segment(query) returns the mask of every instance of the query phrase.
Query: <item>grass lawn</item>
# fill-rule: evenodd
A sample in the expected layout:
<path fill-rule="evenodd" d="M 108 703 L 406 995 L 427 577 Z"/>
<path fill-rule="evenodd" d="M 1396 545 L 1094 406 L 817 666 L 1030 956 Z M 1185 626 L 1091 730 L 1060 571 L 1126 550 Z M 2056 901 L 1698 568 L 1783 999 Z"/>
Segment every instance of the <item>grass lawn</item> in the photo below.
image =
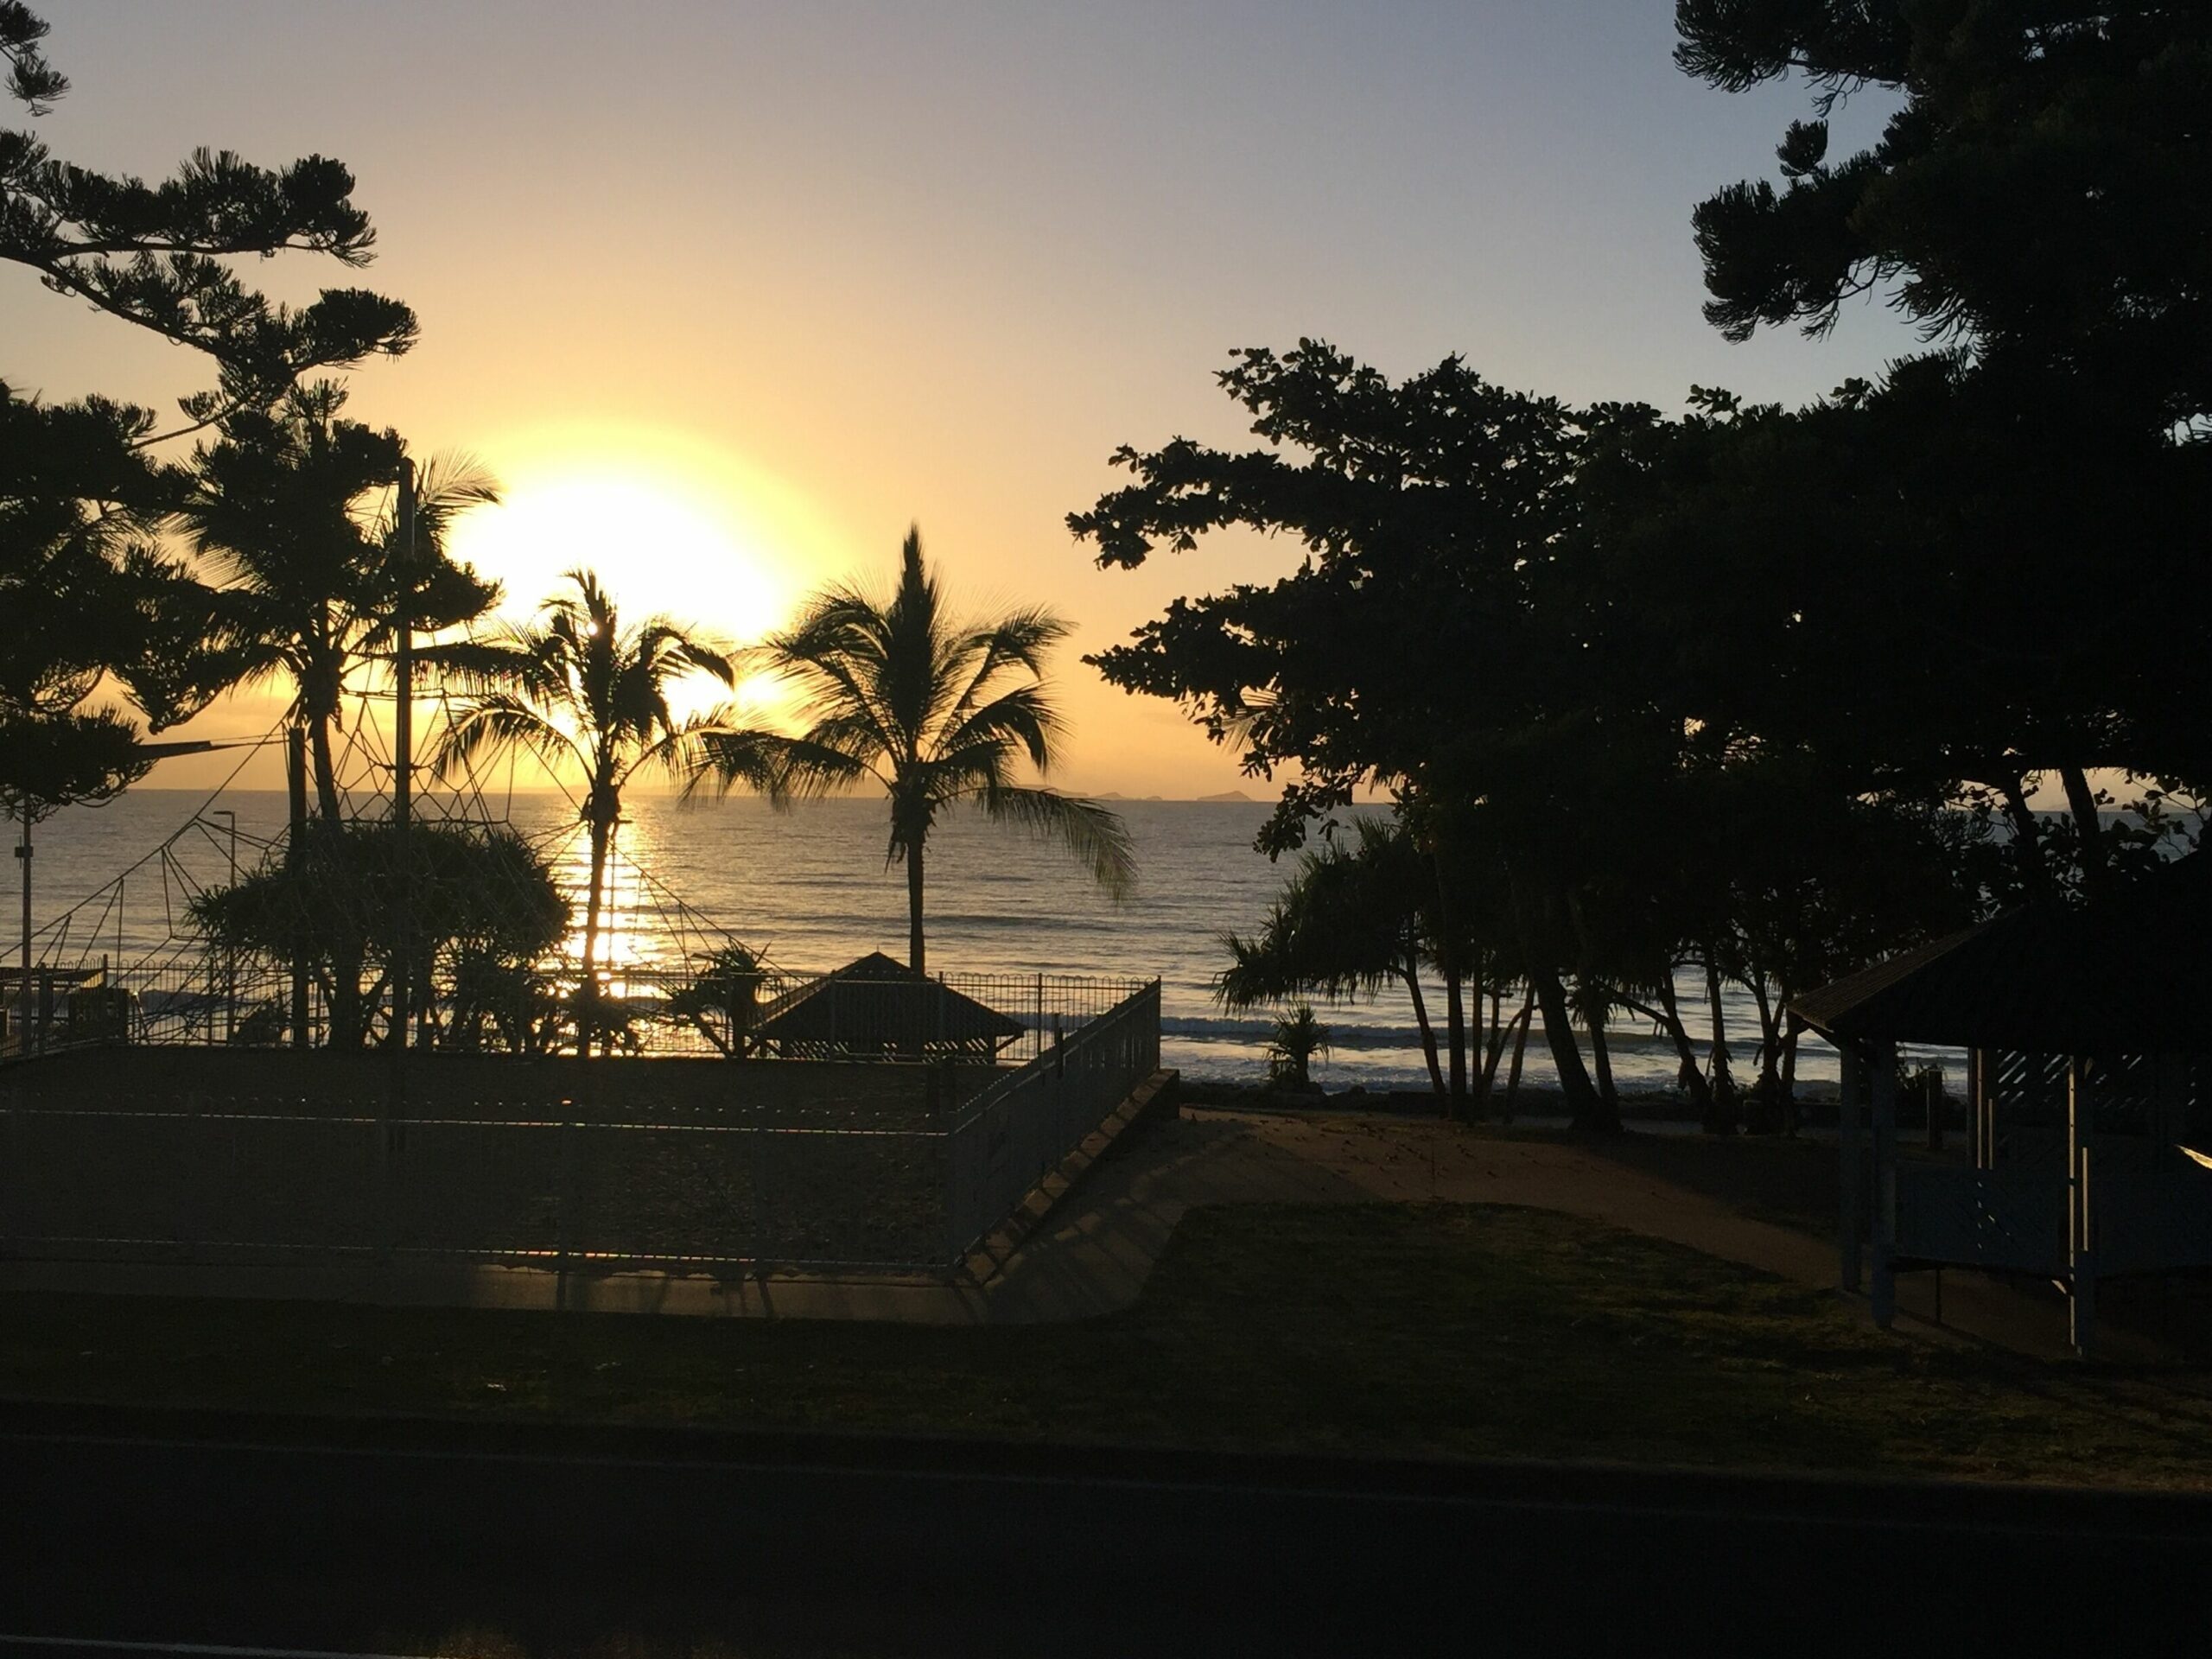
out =
<path fill-rule="evenodd" d="M 1836 1299 L 1686 1249 L 1554 1213 L 1498 1205 L 1236 1205 L 1190 1213 L 1137 1306 L 1074 1325 L 963 1329 L 21 1294 L 0 1300 L 0 1394 L 16 1398 L 349 1413 L 471 1414 L 579 1421 L 768 1425 L 1477 1457 L 1579 1459 L 2171 1486 L 2212 1486 L 2212 1374 L 2091 1369 L 1923 1344 L 1865 1329 Z"/>

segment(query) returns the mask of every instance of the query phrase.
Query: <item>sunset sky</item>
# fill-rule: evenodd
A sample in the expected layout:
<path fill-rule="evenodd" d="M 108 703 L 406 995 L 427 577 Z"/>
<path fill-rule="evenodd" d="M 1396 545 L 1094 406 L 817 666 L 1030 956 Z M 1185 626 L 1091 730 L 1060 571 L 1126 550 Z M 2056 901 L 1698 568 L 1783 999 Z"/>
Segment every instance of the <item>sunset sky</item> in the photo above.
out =
<path fill-rule="evenodd" d="M 1118 639 L 1176 595 L 1282 570 L 1295 550 L 1257 542 L 1118 574 L 1094 570 L 1062 523 L 1116 480 L 1105 460 L 1116 443 L 1243 435 L 1211 377 L 1231 347 L 1321 336 L 1399 375 L 1459 351 L 1490 378 L 1566 397 L 1679 403 L 1691 383 L 1729 385 L 1757 399 L 1803 400 L 1911 347 L 1913 336 L 1879 308 L 1855 308 L 1825 342 L 1784 334 L 1732 347 L 1703 323 L 1689 208 L 1719 184 L 1764 171 L 1801 91 L 1725 97 L 1678 73 L 1666 0 L 1414 4 L 554 4 L 47 3 L 49 56 L 75 87 L 36 130 L 65 158 L 155 176 L 203 143 L 275 165 L 314 150 L 346 161 L 378 230 L 379 258 L 360 276 L 300 255 L 247 268 L 247 278 L 289 296 L 356 281 L 410 302 L 425 331 L 412 355 L 356 372 L 351 415 L 401 429 L 418 454 L 470 449 L 505 480 L 510 505 L 474 523 L 457 543 L 526 611 L 564 566 L 594 563 L 632 610 L 664 608 L 747 639 L 825 576 L 889 572 L 910 519 L 966 600 L 1048 601 L 1080 625 L 1058 677 L 1077 731 L 1066 785 L 1185 797 L 1250 784 L 1166 706 L 1128 699 L 1074 659 Z M 0 266 L 0 376 L 53 399 L 98 391 L 158 406 L 213 379 L 206 362 L 55 295 Z M 240 702 L 198 722 L 205 735 L 257 735 L 274 709 Z M 196 785 L 227 766 L 169 762 L 150 782 Z M 1880 111 L 1861 106 L 1838 124 L 1854 148 Z"/>

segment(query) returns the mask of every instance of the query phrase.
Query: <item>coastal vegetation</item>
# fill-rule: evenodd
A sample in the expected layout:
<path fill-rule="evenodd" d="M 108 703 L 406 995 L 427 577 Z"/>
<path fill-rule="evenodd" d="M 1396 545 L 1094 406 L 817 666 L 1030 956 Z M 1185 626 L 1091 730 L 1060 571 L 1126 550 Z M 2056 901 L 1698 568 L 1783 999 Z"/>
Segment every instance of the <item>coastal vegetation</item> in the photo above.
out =
<path fill-rule="evenodd" d="M 1683 0 L 1679 65 L 1722 92 L 1802 75 L 1815 105 L 1780 137 L 1780 181 L 1726 185 L 1692 215 L 1715 327 L 1732 340 L 1789 325 L 1821 335 L 1853 297 L 1881 295 L 1925 332 L 1927 349 L 1797 409 L 1694 387 L 1681 412 L 1499 386 L 1459 355 L 1395 379 L 1325 340 L 1239 351 L 1217 377 L 1258 442 L 1122 448 L 1127 480 L 1067 521 L 1100 565 L 1126 569 L 1237 531 L 1294 537 L 1304 556 L 1283 577 L 1186 597 L 1090 662 L 1124 690 L 1173 701 L 1280 796 L 1260 845 L 1302 859 L 1274 912 L 1224 944 L 1224 1000 L 1252 1007 L 1406 988 L 1434 1090 L 1460 1115 L 1484 1112 L 1539 1041 L 1580 1125 L 1618 1127 L 1609 1022 L 1646 1021 L 1672 1048 L 1685 1097 L 1715 1131 L 1790 1121 L 1802 991 L 2031 894 L 2097 894 L 2195 838 L 2212 768 L 2199 663 L 2210 647 L 2193 549 L 2212 497 L 2212 378 L 2205 369 L 2204 26 L 2174 11 L 2058 6 L 2004 20 L 1977 8 L 1747 7 Z M 748 658 L 665 620 L 628 630 L 596 576 L 518 630 L 493 628 L 498 587 L 446 553 L 446 530 L 499 489 L 466 461 L 423 465 L 404 549 L 394 498 L 410 451 L 401 434 L 346 419 L 339 371 L 413 348 L 418 324 L 400 301 L 349 286 L 289 306 L 245 283 L 245 262 L 280 254 L 360 268 L 376 240 L 343 165 L 316 156 L 275 169 L 205 150 L 156 185 L 56 159 L 32 129 L 69 86 L 43 55 L 43 22 L 6 0 L 0 46 L 25 128 L 0 134 L 0 253 L 55 290 L 203 356 L 212 385 L 181 399 L 176 423 L 105 397 L 55 405 L 0 387 L 0 800 L 23 823 L 127 786 L 163 751 L 145 740 L 241 684 L 288 688 L 296 893 L 314 833 L 340 836 L 344 696 L 392 680 L 398 615 L 460 713 L 440 757 L 451 771 L 502 745 L 584 772 L 583 1000 L 601 968 L 603 888 L 629 779 L 661 766 L 699 792 L 752 786 L 779 802 L 874 783 L 888 798 L 887 858 L 907 876 L 910 965 L 923 969 L 931 828 L 957 802 L 1065 844 L 1109 893 L 1129 885 L 1128 838 L 1105 807 L 1046 788 L 1065 734 L 1042 675 L 1067 626 L 1043 610 L 957 619 L 911 535 L 892 590 L 827 589 Z M 294 968 L 294 1041 L 308 982 L 322 985 L 332 1042 L 367 1042 L 391 966 L 342 906 Z M 671 681 L 759 666 L 798 693 L 797 730 L 674 711 Z M 1874 90 L 1896 112 L 1861 153 L 1830 156 L 1837 100 Z M 1756 1028 L 1726 1028 L 1728 984 L 1749 991 Z"/>
<path fill-rule="evenodd" d="M 1109 895 L 1126 894 L 1135 874 L 1131 844 L 1120 817 L 1098 804 L 1019 781 L 1024 760 L 1042 779 L 1058 764 L 1065 726 L 1044 682 L 1046 653 L 1068 633 L 1067 624 L 1040 608 L 1020 609 L 991 620 L 956 618 L 924 556 L 918 526 L 904 538 L 898 584 L 887 598 L 839 585 L 813 596 L 793 626 L 773 633 L 753 655 L 798 692 L 805 729 L 795 736 L 760 728 L 703 731 L 690 773 L 692 787 L 723 790 L 744 782 L 779 803 L 875 782 L 890 803 L 887 861 L 905 865 L 909 906 L 909 969 L 925 972 L 925 847 L 939 813 L 951 804 L 972 804 L 992 820 L 1061 842 Z"/>
<path fill-rule="evenodd" d="M 552 768 L 573 767 L 584 780 L 580 810 L 589 847 L 577 1007 L 577 1051 L 611 1035 L 598 1016 L 603 969 L 599 952 L 609 861 L 621 823 L 624 790 L 638 777 L 654 769 L 681 779 L 696 766 L 701 746 L 711 734 L 728 728 L 728 709 L 681 718 L 671 708 L 671 684 L 686 675 L 702 675 L 728 690 L 735 681 L 730 657 L 702 635 L 663 615 L 628 624 L 594 572 L 576 570 L 567 578 L 573 590 L 548 597 L 534 622 L 503 629 L 489 639 L 451 644 L 427 654 L 427 661 L 473 696 L 440 743 L 433 762 L 440 772 L 452 772 L 503 747 L 526 750 Z"/>
<path fill-rule="evenodd" d="M 2212 778 L 2200 663 L 2211 647 L 2194 551 L 2212 494 L 2212 398 L 2202 256 L 2211 157 L 2196 127 L 2212 74 L 2202 23 L 2171 10 L 2056 7 L 2003 18 L 1987 8 L 1748 7 L 1684 0 L 1680 65 L 1726 92 L 1802 73 L 1815 99 L 1778 149 L 1783 180 L 1724 188 L 1694 215 L 1714 325 L 1733 340 L 1790 322 L 1821 335 L 1849 298 L 1879 293 L 1922 327 L 1929 349 L 1796 410 L 1694 388 L 1683 414 L 1500 388 L 1458 356 L 1396 381 L 1324 340 L 1238 352 L 1217 378 L 1261 442 L 1241 451 L 1179 440 L 1114 454 L 1131 480 L 1067 521 L 1103 567 L 1128 569 L 1236 529 L 1296 538 L 1306 556 L 1291 575 L 1184 599 L 1091 662 L 1128 692 L 1171 700 L 1281 794 L 1259 844 L 1278 855 L 1341 834 L 1356 804 L 1382 797 L 1389 829 L 1305 864 L 1255 936 L 1228 941 L 1230 1000 L 1365 991 L 1387 976 L 1441 982 L 1446 1054 L 1432 1075 L 1461 1112 L 1482 1111 L 1511 1007 L 1533 1005 L 1578 1123 L 1618 1128 L 1606 1018 L 1647 1019 L 1675 1047 L 1683 1090 L 1712 1128 L 1788 1120 L 1798 1033 L 1787 1007 L 1796 994 L 2028 895 L 2099 893 L 2196 841 Z M 1897 111 L 1867 151 L 1831 161 L 1829 118 L 1838 99 L 1874 88 Z M 1759 1012 L 1751 1075 L 1739 1084 L 1719 993 L 1724 980 L 1746 986 Z M 1392 887 L 1376 925 L 1347 926 L 1325 906 L 1353 877 Z M 1700 1056 L 1676 986 L 1703 984 L 1710 1037 Z M 1384 876 L 1382 850 L 1401 837 L 1423 870 L 1409 888 L 1402 855 Z"/>

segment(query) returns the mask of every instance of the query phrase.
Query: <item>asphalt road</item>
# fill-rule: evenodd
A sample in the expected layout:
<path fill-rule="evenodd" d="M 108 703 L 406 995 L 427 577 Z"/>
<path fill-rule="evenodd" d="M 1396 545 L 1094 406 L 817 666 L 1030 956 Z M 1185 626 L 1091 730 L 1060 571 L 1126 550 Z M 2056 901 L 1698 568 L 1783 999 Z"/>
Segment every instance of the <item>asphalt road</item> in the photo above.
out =
<path fill-rule="evenodd" d="M 2212 1506 L 2196 1499 L 1521 1465 L 1441 1466 L 850 1439 L 147 1416 L 10 1408 L 0 1415 L 0 1656 L 187 1651 L 525 1655 L 782 1655 L 1529 1652 L 1781 1642 L 1786 1651 L 2038 1646 L 2072 1633 L 2113 1638 L 2188 1619 L 2212 1556 Z"/>

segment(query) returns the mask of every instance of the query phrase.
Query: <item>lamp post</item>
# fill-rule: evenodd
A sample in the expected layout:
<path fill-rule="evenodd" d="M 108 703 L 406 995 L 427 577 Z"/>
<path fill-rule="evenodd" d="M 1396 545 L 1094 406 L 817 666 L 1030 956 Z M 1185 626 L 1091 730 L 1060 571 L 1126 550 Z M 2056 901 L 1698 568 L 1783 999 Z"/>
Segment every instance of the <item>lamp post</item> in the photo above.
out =
<path fill-rule="evenodd" d="M 235 1042 L 236 1016 L 235 953 L 233 945 L 226 942 L 225 950 L 226 1007 L 225 1040 L 226 1045 Z M 233 892 L 238 885 L 237 822 L 235 810 L 216 808 L 208 816 L 227 819 L 228 840 L 228 887 Z"/>

